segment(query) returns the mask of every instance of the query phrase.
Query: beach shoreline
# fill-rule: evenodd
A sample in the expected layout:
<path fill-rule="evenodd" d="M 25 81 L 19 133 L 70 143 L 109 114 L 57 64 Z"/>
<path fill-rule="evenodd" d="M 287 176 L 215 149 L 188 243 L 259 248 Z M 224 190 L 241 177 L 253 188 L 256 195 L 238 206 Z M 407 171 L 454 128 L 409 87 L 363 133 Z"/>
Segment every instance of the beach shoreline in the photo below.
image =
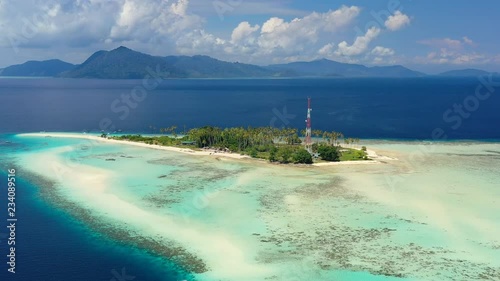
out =
<path fill-rule="evenodd" d="M 43 137 L 64 138 L 81 139 L 103 143 L 119 144 L 135 146 L 145 148 L 181 153 L 198 156 L 210 156 L 225 157 L 235 159 L 250 159 L 251 157 L 245 155 L 241 155 L 236 153 L 228 153 L 213 151 L 199 151 L 193 150 L 189 148 L 182 148 L 170 146 L 164 146 L 131 141 L 110 139 L 111 138 L 103 138 L 96 135 L 85 134 L 67 133 L 47 133 L 28 133 L 18 134 L 18 136 L 25 137 Z"/>
<path fill-rule="evenodd" d="M 212 149 L 202 150 L 193 150 L 189 148 L 183 148 L 171 146 L 165 146 L 122 140 L 117 140 L 84 133 L 80 134 L 74 133 L 44 132 L 38 133 L 28 133 L 18 134 L 18 136 L 25 137 L 45 137 L 64 138 L 81 139 L 98 142 L 116 144 L 130 145 L 139 147 L 159 150 L 182 153 L 195 156 L 207 156 L 216 158 L 220 157 L 240 160 L 244 159 L 249 160 L 256 160 L 262 162 L 263 159 L 259 159 L 253 158 L 247 155 L 242 155 L 237 153 L 227 152 L 223 152 Z M 399 159 L 377 154 L 376 151 L 369 149 L 366 152 L 370 160 L 349 161 L 333 162 L 325 162 L 315 163 L 306 166 L 323 167 L 345 165 L 360 165 L 381 164 L 381 161 L 392 160 L 397 160 Z M 361 147 L 353 147 L 354 149 L 361 150 Z"/>

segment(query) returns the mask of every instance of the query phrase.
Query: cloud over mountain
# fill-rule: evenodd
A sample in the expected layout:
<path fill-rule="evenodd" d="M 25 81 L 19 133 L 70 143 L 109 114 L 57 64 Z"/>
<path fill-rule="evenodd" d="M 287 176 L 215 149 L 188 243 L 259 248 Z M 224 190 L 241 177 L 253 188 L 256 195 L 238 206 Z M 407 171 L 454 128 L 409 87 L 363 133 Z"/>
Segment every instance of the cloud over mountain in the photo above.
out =
<path fill-rule="evenodd" d="M 401 5 L 392 8 L 384 4 L 338 4 L 313 2 L 304 7 L 296 0 L 279 1 L 251 0 L 246 1 L 164 0 L 22 0 L 12 1 L 0 0 L 0 55 L 5 65 L 18 63 L 28 60 L 42 60 L 57 57 L 75 63 L 89 55 L 94 49 L 112 49 L 122 45 L 156 55 L 208 55 L 224 60 L 258 64 L 279 63 L 326 58 L 343 62 L 373 64 L 398 64 L 494 63 L 498 62 L 498 53 L 478 50 L 483 47 L 491 49 L 491 45 L 483 44 L 481 37 L 469 32 L 459 36 L 444 36 L 433 38 L 409 37 L 414 25 L 425 23 L 422 14 L 415 16 L 415 7 L 425 4 Z"/>

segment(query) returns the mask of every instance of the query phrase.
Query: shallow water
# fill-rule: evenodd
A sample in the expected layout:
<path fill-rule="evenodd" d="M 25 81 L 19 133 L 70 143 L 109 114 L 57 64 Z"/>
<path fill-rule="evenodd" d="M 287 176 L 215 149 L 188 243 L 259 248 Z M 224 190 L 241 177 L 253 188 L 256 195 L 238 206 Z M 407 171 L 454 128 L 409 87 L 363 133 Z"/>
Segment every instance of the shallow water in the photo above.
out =
<path fill-rule="evenodd" d="M 196 157 L 179 153 L 121 145 L 97 143 L 57 138 L 15 137 L 24 148 L 14 155 L 16 164 L 30 172 L 41 174 L 57 183 L 49 200 L 58 200 L 60 206 L 96 231 L 128 245 L 150 250 L 195 271 L 195 280 L 335 280 L 443 280 L 474 279 L 495 280 L 500 278 L 499 248 L 500 220 L 498 209 L 500 174 L 496 171 L 500 164 L 498 143 L 443 143 L 421 146 L 426 143 L 366 142 L 368 147 L 399 159 L 386 161 L 379 165 L 366 165 L 323 167 L 296 167 L 273 165 L 262 162 Z"/>

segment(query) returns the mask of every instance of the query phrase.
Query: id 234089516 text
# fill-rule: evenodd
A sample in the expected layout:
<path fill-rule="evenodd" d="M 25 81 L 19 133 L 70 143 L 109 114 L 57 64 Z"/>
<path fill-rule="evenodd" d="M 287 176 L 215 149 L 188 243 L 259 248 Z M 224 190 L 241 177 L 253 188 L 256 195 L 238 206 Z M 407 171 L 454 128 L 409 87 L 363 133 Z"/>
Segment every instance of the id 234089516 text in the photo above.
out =
<path fill-rule="evenodd" d="M 7 228 L 9 231 L 7 242 L 8 246 L 8 252 L 7 259 L 8 268 L 7 270 L 11 273 L 15 273 L 16 259 L 16 225 L 17 221 L 16 214 L 16 169 L 9 169 L 7 179 L 7 201 L 8 199 L 7 208 L 8 215 L 7 222 Z"/>

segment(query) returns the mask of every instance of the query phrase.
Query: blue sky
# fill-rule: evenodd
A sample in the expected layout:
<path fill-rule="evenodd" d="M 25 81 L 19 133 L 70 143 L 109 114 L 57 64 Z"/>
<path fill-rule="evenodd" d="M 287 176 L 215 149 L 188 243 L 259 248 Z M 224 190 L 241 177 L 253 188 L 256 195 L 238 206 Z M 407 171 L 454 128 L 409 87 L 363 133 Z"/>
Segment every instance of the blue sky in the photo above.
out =
<path fill-rule="evenodd" d="M 51 0 L 22 0 L 14 1 L 0 0 L 0 67 L 27 61 L 57 58 L 74 63 L 80 63 L 97 50 L 108 50 L 124 45 L 137 50 L 157 55 L 187 55 L 204 54 L 225 60 L 252 63 L 261 65 L 326 58 L 338 61 L 371 65 L 389 65 L 398 64 L 429 73 L 434 73 L 451 69 L 478 68 L 500 72 L 500 40 L 497 29 L 500 24 L 500 1 L 488 0 L 478 2 L 461 0 L 457 1 L 401 0 L 308 1 L 286 0 L 267 1 L 261 0 Z"/>

